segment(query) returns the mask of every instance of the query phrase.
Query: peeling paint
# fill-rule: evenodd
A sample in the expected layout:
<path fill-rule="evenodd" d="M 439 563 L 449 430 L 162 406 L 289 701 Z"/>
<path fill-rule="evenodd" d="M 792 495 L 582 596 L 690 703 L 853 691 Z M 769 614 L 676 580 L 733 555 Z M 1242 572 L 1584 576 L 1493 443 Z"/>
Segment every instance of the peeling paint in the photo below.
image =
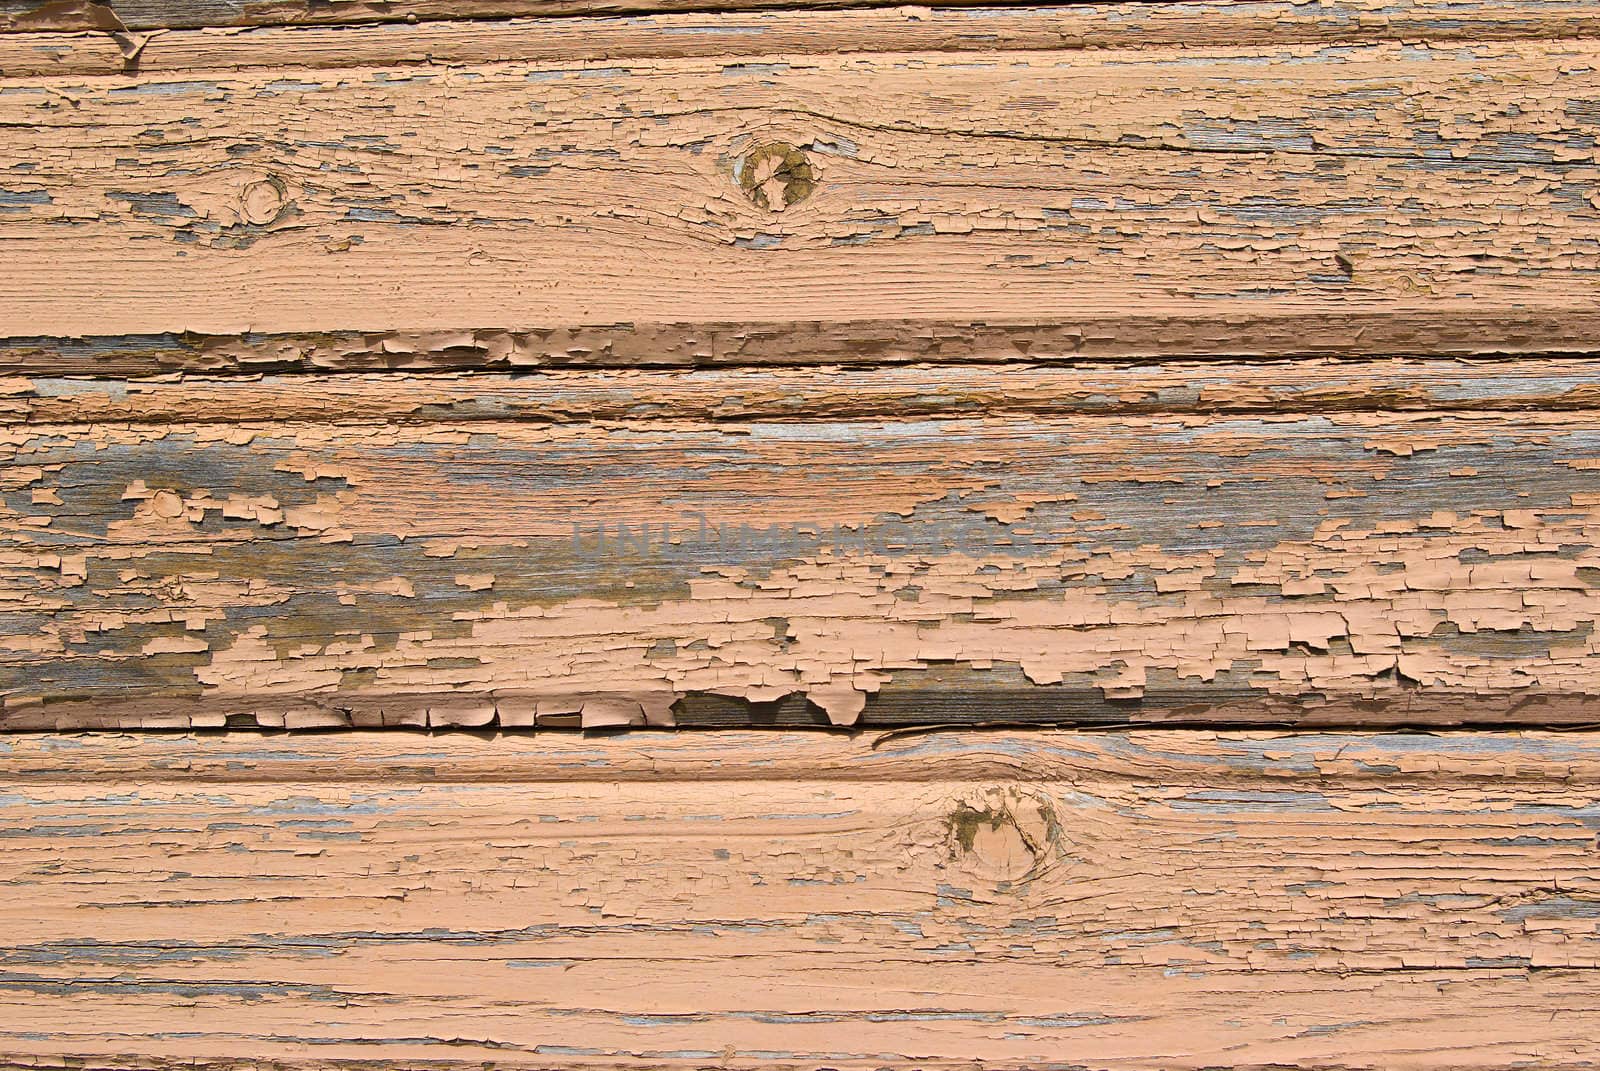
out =
<path fill-rule="evenodd" d="M 818 733 L 626 733 L 606 737 L 434 734 L 289 735 L 238 733 L 10 737 L 0 759 L 0 848 L 13 910 L 0 924 L 0 984 L 10 1004 L 4 1031 L 8 1062 L 31 1071 L 82 1059 L 149 1071 L 234 1069 L 547 1068 L 554 1052 L 587 1051 L 594 1066 L 848 1068 L 1013 1066 L 1127 1069 L 1145 1066 L 1335 1069 L 1411 1064 L 1489 1069 L 1540 1052 L 1541 1065 L 1573 1071 L 1597 1056 L 1593 988 L 1600 957 L 1593 830 L 1600 749 L 1590 733 L 1323 734 L 967 731 L 887 740 Z"/>
<path fill-rule="evenodd" d="M 247 366 L 426 367 L 438 350 L 484 365 L 791 360 L 1038 359 L 1051 357 L 1588 351 L 1595 335 L 1597 132 L 1584 103 L 1600 98 L 1589 37 L 1481 40 L 1466 47 L 1422 48 L 1413 41 L 1115 46 L 1065 54 L 1035 49 L 687 56 L 485 60 L 429 71 L 360 64 L 318 75 L 293 63 L 160 74 L 8 76 L 0 107 L 27 180 L 4 210 L 12 286 L 0 291 L 0 333 L 7 337 L 146 339 L 209 337 L 217 360 Z M 782 174 L 783 209 L 729 180 L 741 161 Z M 284 114 L 305 117 L 305 130 L 285 131 Z"/>
<path fill-rule="evenodd" d="M 1600 605 L 1593 558 L 1600 471 L 1587 465 L 1600 440 L 1588 414 L 1462 412 L 905 419 L 583 422 L 7 425 L 0 541 L 5 723 L 10 728 L 111 724 L 525 725 L 575 717 L 585 725 L 664 724 L 718 699 L 780 706 L 797 697 L 839 724 L 939 710 L 984 699 L 1052 720 L 1170 719 L 1500 721 L 1508 717 L 1586 721 Z"/>

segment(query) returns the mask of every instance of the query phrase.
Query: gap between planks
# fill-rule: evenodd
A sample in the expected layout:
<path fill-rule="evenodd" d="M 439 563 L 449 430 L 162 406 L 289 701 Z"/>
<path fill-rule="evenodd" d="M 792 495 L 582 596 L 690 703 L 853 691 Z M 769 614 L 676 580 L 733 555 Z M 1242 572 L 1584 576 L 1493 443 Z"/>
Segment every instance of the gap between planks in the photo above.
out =
<path fill-rule="evenodd" d="M 677 732 L 643 729 L 529 734 L 489 730 L 264 732 L 255 730 L 136 732 L 23 732 L 0 736 L 0 780 L 13 785 L 123 781 L 154 785 L 221 783 L 302 785 L 356 783 L 687 783 L 816 781 L 913 783 L 929 781 L 1075 782 L 1094 778 L 1176 786 L 1336 782 L 1388 788 L 1392 791 L 1472 784 L 1571 787 L 1600 784 L 1600 728 L 1557 731 L 1524 728 L 1393 731 L 1352 729 L 1264 730 L 1009 728 L 941 727 L 912 730 L 813 730 L 707 729 Z"/>

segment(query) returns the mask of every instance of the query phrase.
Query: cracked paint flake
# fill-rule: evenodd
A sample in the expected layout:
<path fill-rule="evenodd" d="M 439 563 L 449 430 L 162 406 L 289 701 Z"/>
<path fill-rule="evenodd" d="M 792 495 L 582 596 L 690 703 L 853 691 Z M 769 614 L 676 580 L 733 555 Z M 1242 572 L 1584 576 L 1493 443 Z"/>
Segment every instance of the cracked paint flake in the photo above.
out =
<path fill-rule="evenodd" d="M 1597 153 L 1595 57 L 1587 38 L 1490 40 L 1428 49 L 1407 41 L 1127 47 L 1063 54 L 1037 50 L 797 55 L 759 69 L 724 55 L 484 62 L 417 74 L 409 68 L 242 68 L 120 77 L 6 76 L 0 106 L 25 183 L 0 203 L 14 248 L 5 268 L 19 284 L 0 297 L 0 333 L 26 351 L 45 339 L 150 337 L 117 357 L 157 368 L 172 350 L 196 361 L 195 336 L 235 340 L 201 348 L 226 366 L 394 367 L 442 360 L 513 367 L 573 362 L 823 360 L 1117 355 L 1582 350 L 1593 340 Z M 739 188 L 738 161 L 772 143 L 824 163 L 808 196 L 778 213 L 752 203 Z M 285 111 L 310 118 L 304 137 L 280 136 Z"/>
<path fill-rule="evenodd" d="M 703 423 L 665 419 L 620 424 L 475 422 L 468 434 L 434 424 L 251 424 L 244 438 L 201 424 L 9 426 L 2 433 L 16 489 L 2 496 L 0 590 L 9 622 L 4 697 L 7 727 L 238 718 L 279 725 L 295 709 L 354 724 L 518 724 L 574 717 L 588 725 L 668 723 L 701 698 L 772 704 L 801 698 L 832 721 L 850 725 L 900 696 L 1051 705 L 1072 696 L 1078 718 L 1166 717 L 1183 708 L 1220 717 L 1495 719 L 1520 698 L 1541 697 L 1530 718 L 1566 699 L 1575 718 L 1595 685 L 1600 473 L 1582 466 L 1594 434 L 1587 413 L 1345 413 L 1261 416 L 1154 416 Z M 46 481 L 61 504 L 32 495 Z"/>

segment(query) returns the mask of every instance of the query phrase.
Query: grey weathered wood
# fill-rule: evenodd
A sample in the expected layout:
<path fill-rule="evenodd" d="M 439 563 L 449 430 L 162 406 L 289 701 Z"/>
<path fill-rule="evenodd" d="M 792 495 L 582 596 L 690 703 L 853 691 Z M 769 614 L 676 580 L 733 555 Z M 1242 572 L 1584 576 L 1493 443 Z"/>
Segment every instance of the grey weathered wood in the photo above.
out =
<path fill-rule="evenodd" d="M 94 725 L 614 723 L 678 719 L 683 724 L 837 721 L 1192 721 L 1329 723 L 1592 722 L 1600 434 L 1582 362 L 1550 366 L 1543 397 L 1574 396 L 1580 409 L 1507 412 L 1545 365 L 1529 361 L 1491 378 L 1480 364 L 1418 377 L 1412 398 L 1457 395 L 1463 411 L 1383 412 L 1383 377 L 1366 378 L 1352 410 L 1194 412 L 1199 396 L 1229 396 L 1228 384 L 1175 370 L 1123 370 L 1125 408 L 1048 393 L 1073 372 L 1017 369 L 1017 407 L 975 417 L 1007 392 L 1008 370 L 941 383 L 936 370 L 759 374 L 719 396 L 726 373 L 524 381 L 385 380 L 230 387 L 47 381 L 14 396 L 60 421 L 77 406 L 107 422 L 5 425 L 0 543 L 4 726 L 15 729 Z M 853 416 L 820 416 L 852 381 L 866 393 Z M 1265 381 L 1243 375 L 1239 391 L 1248 406 Z M 1277 398 L 1293 398 L 1293 371 L 1280 369 Z M 588 396 L 563 416 L 563 389 Z M 1139 411 L 1165 395 L 1179 412 Z"/>

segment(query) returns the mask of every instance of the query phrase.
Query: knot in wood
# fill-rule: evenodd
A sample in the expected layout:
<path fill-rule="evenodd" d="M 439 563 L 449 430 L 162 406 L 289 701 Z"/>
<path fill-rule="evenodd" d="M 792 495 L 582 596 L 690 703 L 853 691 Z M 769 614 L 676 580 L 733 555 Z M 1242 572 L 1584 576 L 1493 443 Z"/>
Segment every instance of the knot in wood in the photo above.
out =
<path fill-rule="evenodd" d="M 243 221 L 251 225 L 264 226 L 275 222 L 288 205 L 287 186 L 278 178 L 270 177 L 265 179 L 249 182 L 240 194 L 240 213 Z"/>
<path fill-rule="evenodd" d="M 1060 849 L 1061 831 L 1053 819 L 1053 810 L 1047 802 L 1019 793 L 994 792 L 982 799 L 971 799 L 958 801 L 946 819 L 948 859 L 955 869 L 985 881 L 1006 884 L 1027 880 Z"/>
<path fill-rule="evenodd" d="M 757 206 L 777 212 L 808 197 L 816 185 L 814 170 L 806 154 L 794 145 L 778 142 L 759 146 L 746 155 L 740 163 L 737 174 L 738 183 L 745 194 Z"/>

